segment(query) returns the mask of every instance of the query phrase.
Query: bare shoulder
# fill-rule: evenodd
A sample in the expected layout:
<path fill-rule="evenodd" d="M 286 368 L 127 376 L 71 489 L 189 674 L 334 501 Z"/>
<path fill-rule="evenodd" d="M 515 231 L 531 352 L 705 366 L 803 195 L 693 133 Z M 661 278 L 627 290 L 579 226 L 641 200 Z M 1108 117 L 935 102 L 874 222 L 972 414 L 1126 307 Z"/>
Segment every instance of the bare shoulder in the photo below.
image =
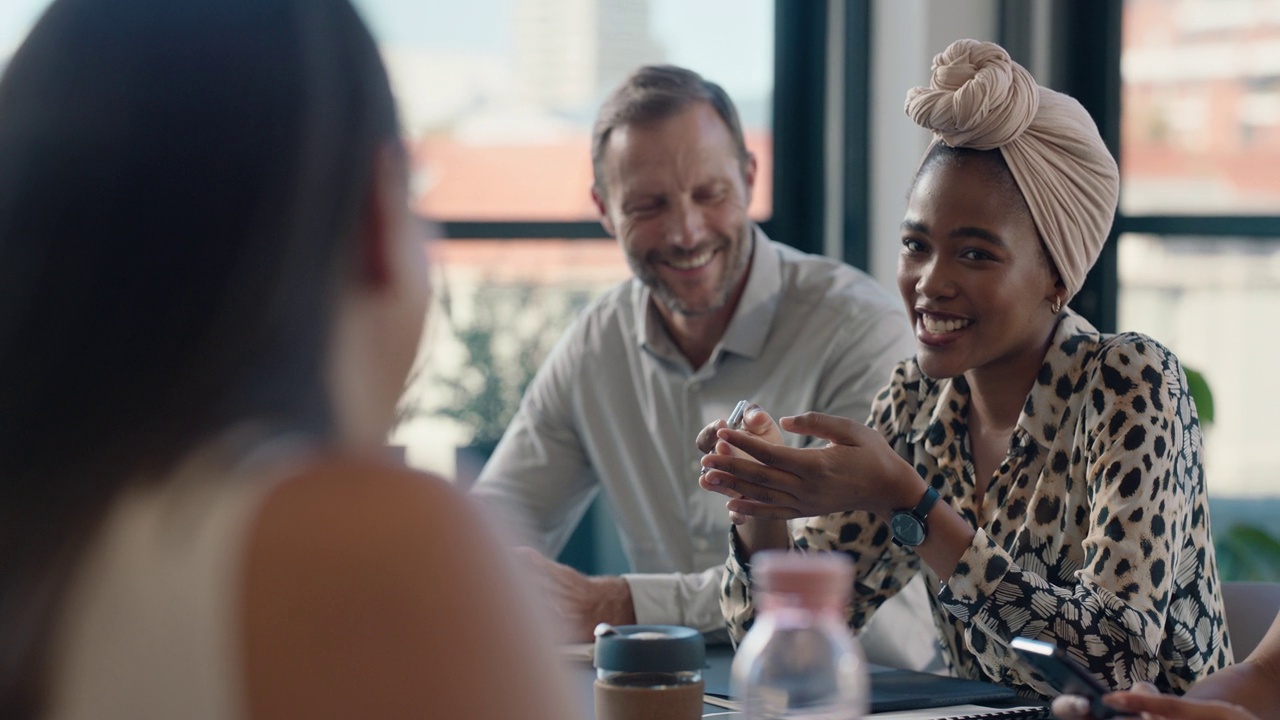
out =
<path fill-rule="evenodd" d="M 536 635 L 532 616 L 518 604 L 519 592 L 507 558 L 480 514 L 460 492 L 441 479 L 383 462 L 378 457 L 335 453 L 319 457 L 273 491 L 255 521 L 249 537 L 242 591 L 242 653 L 247 701 L 251 716 L 354 716 L 529 717 L 529 707 L 540 708 L 532 717 L 565 717 L 563 691 L 554 669 L 539 657 L 550 650 Z M 483 692 L 494 674 L 515 678 L 515 689 L 510 695 Z M 520 661 L 505 658 L 504 648 Z"/>
<path fill-rule="evenodd" d="M 477 522 L 478 517 L 470 502 L 449 483 L 438 477 L 386 462 L 372 455 L 330 453 L 317 458 L 280 486 L 266 503 L 258 520 L 255 538 L 267 544 L 262 549 L 288 552 L 295 546 L 287 540 L 311 533 L 311 542 L 340 543 L 351 553 L 363 548 L 380 549 L 378 545 L 392 539 L 411 539 L 405 534 L 412 534 L 419 540 L 437 538 Z M 272 541 L 285 541 L 281 546 L 274 545 Z"/>

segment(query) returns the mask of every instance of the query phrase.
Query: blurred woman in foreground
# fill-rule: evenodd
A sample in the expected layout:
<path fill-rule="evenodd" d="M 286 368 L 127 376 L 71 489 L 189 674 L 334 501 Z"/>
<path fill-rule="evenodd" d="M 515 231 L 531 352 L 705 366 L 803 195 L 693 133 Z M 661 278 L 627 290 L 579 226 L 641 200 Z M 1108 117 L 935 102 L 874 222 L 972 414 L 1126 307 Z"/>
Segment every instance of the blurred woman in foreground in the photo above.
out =
<path fill-rule="evenodd" d="M 189 718 L 361 716 L 562 718 L 572 716 L 519 602 L 506 564 L 473 509 L 449 485 L 384 461 L 381 447 L 420 335 L 428 293 L 423 246 L 407 208 L 407 167 L 388 81 L 373 40 L 347 0 L 56 0 L 15 55 L 0 82 L 0 573 L 0 717 Z"/>

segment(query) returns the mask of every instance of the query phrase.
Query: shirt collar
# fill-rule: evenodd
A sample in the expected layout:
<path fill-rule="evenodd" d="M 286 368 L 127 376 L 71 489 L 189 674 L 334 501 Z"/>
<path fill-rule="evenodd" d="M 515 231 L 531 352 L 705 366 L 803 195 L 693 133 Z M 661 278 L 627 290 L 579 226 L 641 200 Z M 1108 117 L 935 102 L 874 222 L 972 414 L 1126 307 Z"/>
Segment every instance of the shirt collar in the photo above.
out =
<path fill-rule="evenodd" d="M 1085 318 L 1068 309 L 1058 324 L 1044 361 L 1018 420 L 1018 428 L 1045 450 L 1051 446 L 1064 422 L 1074 420 L 1065 413 L 1069 406 L 1080 402 L 1086 353 L 1081 346 L 1094 347 L 1097 343 L 1084 341 L 1097 340 L 1098 332 Z"/>
<path fill-rule="evenodd" d="M 910 444 L 922 443 L 925 450 L 935 457 L 942 458 L 948 447 L 954 447 L 954 439 L 958 436 L 967 416 L 967 410 L 969 389 L 963 376 L 935 381 L 920 373 L 919 379 L 920 387 L 919 391 L 920 405 L 914 417 L 907 439 Z"/>
<path fill-rule="evenodd" d="M 1050 447 L 1063 423 L 1071 419 L 1065 416 L 1067 408 L 1078 398 L 1084 365 L 1081 347 L 1083 341 L 1097 337 L 1097 330 L 1086 320 L 1068 308 L 1058 324 L 1041 368 L 1019 416 L 1014 442 L 1021 443 L 1024 436 L 1046 450 Z M 966 422 L 969 389 L 963 376 L 941 380 L 933 380 L 920 374 L 920 405 L 908 433 L 908 442 L 915 444 L 922 441 L 926 451 L 940 459 L 962 430 Z"/>
<path fill-rule="evenodd" d="M 752 359 L 756 358 L 762 353 L 774 318 L 780 305 L 782 283 L 780 258 L 770 239 L 758 226 L 753 226 L 753 244 L 751 264 L 745 288 L 720 344 L 721 349 Z"/>
<path fill-rule="evenodd" d="M 712 355 L 713 360 L 724 350 L 751 359 L 757 358 L 762 353 L 774 318 L 780 305 L 782 284 L 780 259 L 768 236 L 757 226 L 753 224 L 751 262 L 745 287 L 724 334 Z M 636 325 L 638 342 L 640 346 L 662 357 L 678 356 L 679 352 L 667 334 L 649 288 L 635 279 L 637 307 L 641 309 Z"/>

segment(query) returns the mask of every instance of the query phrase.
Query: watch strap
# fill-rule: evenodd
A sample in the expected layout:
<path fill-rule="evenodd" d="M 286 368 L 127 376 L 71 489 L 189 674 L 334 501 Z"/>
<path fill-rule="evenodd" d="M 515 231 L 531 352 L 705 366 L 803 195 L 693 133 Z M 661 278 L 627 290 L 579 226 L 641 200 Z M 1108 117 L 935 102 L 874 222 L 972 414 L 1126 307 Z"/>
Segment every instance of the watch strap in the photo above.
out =
<path fill-rule="evenodd" d="M 909 512 L 923 522 L 924 522 L 927 515 L 940 497 L 938 491 L 929 485 L 921 501 Z"/>

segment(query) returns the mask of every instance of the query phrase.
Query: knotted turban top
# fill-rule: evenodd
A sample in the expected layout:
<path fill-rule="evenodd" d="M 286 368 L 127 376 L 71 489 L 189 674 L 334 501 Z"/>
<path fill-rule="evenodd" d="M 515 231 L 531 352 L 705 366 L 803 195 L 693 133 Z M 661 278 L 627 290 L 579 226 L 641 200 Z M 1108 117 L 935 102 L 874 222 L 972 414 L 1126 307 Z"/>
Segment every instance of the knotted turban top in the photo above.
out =
<path fill-rule="evenodd" d="M 1033 221 L 1067 289 L 1068 298 L 1075 295 L 1099 255 L 1109 233 L 1118 201 L 1119 170 L 1087 111 L 1072 97 L 1037 85 L 1032 75 L 996 44 L 965 39 L 954 42 L 933 60 L 931 86 L 912 88 L 907 95 L 906 112 L 917 124 L 933 132 L 935 144 L 984 150 L 999 149 L 1031 211 Z"/>

